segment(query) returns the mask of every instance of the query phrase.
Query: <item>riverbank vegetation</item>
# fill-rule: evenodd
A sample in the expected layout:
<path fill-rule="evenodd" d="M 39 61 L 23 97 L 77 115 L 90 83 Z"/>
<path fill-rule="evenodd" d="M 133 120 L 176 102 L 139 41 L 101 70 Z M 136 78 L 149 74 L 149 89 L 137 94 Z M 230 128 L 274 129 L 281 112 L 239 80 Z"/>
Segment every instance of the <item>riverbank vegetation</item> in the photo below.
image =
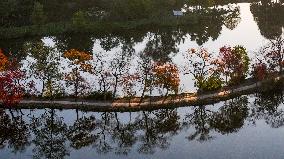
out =
<path fill-rule="evenodd" d="M 225 5 L 220 7 L 218 1 L 208 1 L 196 2 L 178 1 L 174 3 L 167 1 L 162 8 L 159 1 L 135 1 L 130 4 L 123 0 L 115 2 L 116 6 L 105 6 L 100 2 L 97 7 L 93 8 L 92 2 L 80 5 L 71 2 L 59 4 L 54 8 L 48 2 L 27 0 L 22 2 L 0 2 L 0 6 L 5 4 L 14 8 L 4 13 L 1 8 L 1 20 L 0 37 L 5 40 L 0 40 L 1 56 L 1 78 L 5 81 L 1 88 L 11 98 L 17 103 L 22 99 L 68 99 L 79 100 L 83 99 L 109 101 L 124 97 L 130 102 L 134 97 L 141 97 L 141 101 L 158 94 L 166 97 L 183 93 L 181 82 L 181 75 L 193 78 L 198 95 L 212 93 L 237 87 L 259 81 L 269 81 L 281 76 L 283 71 L 283 32 L 278 29 L 283 27 L 282 21 L 278 19 L 272 22 L 264 23 L 266 15 L 281 18 L 283 10 L 283 1 L 272 2 L 266 1 L 251 3 L 250 8 L 255 20 L 259 27 L 261 34 L 269 39 L 270 43 L 262 48 L 253 59 L 248 59 L 249 52 L 242 46 L 222 46 L 216 54 L 204 48 L 191 48 L 186 52 L 181 53 L 187 62 L 186 64 L 176 64 L 170 58 L 179 52 L 178 45 L 185 41 L 185 37 L 190 36 L 190 40 L 194 41 L 200 46 L 208 41 L 217 39 L 223 27 L 234 29 L 240 21 L 240 9 L 238 5 Z M 134 45 L 141 41 L 148 39 L 143 50 L 137 54 Z M 54 41 L 54 46 L 46 46 L 42 40 L 43 36 L 48 36 Z M 122 49 L 108 59 L 105 53 L 118 47 Z M 98 41 L 104 52 L 93 50 L 94 41 Z M 180 17 L 174 17 L 171 11 L 175 10 L 182 10 L 184 15 Z M 68 13 L 64 14 L 57 7 L 65 8 Z M 266 14 L 261 14 L 260 9 L 269 10 Z M 1 102 L 10 101 L 3 96 Z M 133 59 L 137 59 L 137 64 L 133 64 Z M 24 17 L 28 19 L 24 21 L 20 19 Z M 13 92 L 13 87 L 19 91 Z M 140 10 L 136 10 L 139 3 Z M 267 32 L 273 32 L 271 36 Z M 24 6 L 24 10 L 20 6 Z M 134 10 L 136 14 L 132 14 Z"/>
<path fill-rule="evenodd" d="M 22 99 L 37 100 L 47 99 L 51 100 L 60 99 L 70 99 L 71 96 L 75 101 L 80 100 L 106 101 L 118 99 L 117 92 L 121 91 L 124 99 L 129 102 L 136 97 L 140 97 L 141 102 L 149 97 L 153 96 L 152 92 L 156 90 L 164 92 L 164 98 L 171 94 L 176 95 L 184 92 L 180 92 L 180 73 L 193 75 L 192 76 L 199 95 L 218 92 L 233 89 L 260 81 L 272 82 L 276 79 L 275 87 L 271 84 L 267 84 L 265 89 L 268 90 L 281 86 L 284 60 L 284 54 L 283 50 L 284 42 L 283 38 L 278 38 L 261 49 L 256 61 L 251 61 L 248 57 L 246 49 L 241 46 L 225 46 L 219 49 L 219 55 L 215 56 L 204 48 L 198 49 L 193 48 L 184 53 L 184 57 L 188 61 L 181 70 L 176 64 L 168 62 L 158 62 L 154 61 L 142 53 L 137 68 L 134 72 L 130 70 L 127 57 L 123 53 L 119 53 L 109 62 L 111 66 L 107 68 L 106 63 L 101 57 L 101 54 L 92 54 L 88 52 L 72 49 L 62 53 L 55 49 L 49 46 L 45 46 L 42 42 L 31 43 L 26 45 L 26 49 L 32 59 L 29 62 L 30 69 L 23 69 L 20 62 L 15 59 L 10 59 L 1 51 L 1 84 L 1 102 L 5 105 L 9 106 L 19 103 Z M 35 88 L 35 79 L 41 81 L 42 89 Z M 64 59 L 67 66 L 59 65 Z M 87 82 L 86 78 L 92 79 Z"/>
<path fill-rule="evenodd" d="M 173 27 L 182 26 L 194 26 L 197 24 L 203 23 L 214 17 L 215 27 L 220 26 L 216 24 L 218 23 L 222 25 L 225 24 L 228 28 L 232 29 L 239 23 L 239 8 L 235 6 L 231 8 L 231 6 L 219 8 L 217 7 L 220 2 L 216 1 L 210 1 L 194 2 L 183 0 L 179 0 L 174 3 L 171 1 L 143 1 L 142 0 L 130 1 L 125 0 L 113 1 L 93 0 L 89 2 L 80 2 L 80 5 L 75 2 L 51 2 L 28 0 L 23 1 L 25 2 L 15 2 L 11 1 L 7 2 L 0 2 L 0 6 L 6 6 L 0 8 L 7 8 L 8 5 L 10 10 L 5 10 L 1 9 L 0 13 L 1 15 L 0 26 L 0 37 L 3 39 L 24 37 L 25 36 L 39 36 L 56 35 L 66 33 L 76 33 L 81 32 L 95 34 L 110 33 L 115 31 L 140 29 L 145 28 Z M 174 10 L 181 10 L 184 12 L 182 17 L 175 17 L 172 12 Z M 189 8 L 185 6 L 194 6 Z M 63 9 L 65 13 L 61 13 Z"/>

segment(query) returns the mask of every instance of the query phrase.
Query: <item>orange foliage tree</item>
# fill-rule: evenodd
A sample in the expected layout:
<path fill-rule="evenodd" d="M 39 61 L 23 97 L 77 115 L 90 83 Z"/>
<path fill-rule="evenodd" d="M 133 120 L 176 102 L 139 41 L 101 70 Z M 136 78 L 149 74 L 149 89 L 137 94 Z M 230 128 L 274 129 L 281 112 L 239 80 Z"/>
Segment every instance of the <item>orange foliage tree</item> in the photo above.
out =
<path fill-rule="evenodd" d="M 89 53 L 81 51 L 75 50 L 76 49 L 72 49 L 68 51 L 67 50 L 64 54 L 64 57 L 70 60 L 70 62 L 69 67 L 73 67 L 71 72 L 67 73 L 65 78 L 68 86 L 73 86 L 74 88 L 74 94 L 76 98 L 78 97 L 79 93 L 83 91 L 86 87 L 86 82 L 84 78 L 82 77 L 81 72 L 81 71 L 84 72 L 93 73 L 93 67 L 90 63 L 90 62 L 93 58 L 93 56 Z"/>
<path fill-rule="evenodd" d="M 129 97 L 129 99 L 134 96 L 135 96 L 137 92 L 136 92 L 134 88 L 135 84 L 135 82 L 137 82 L 140 78 L 138 74 L 124 74 L 126 75 L 122 76 L 122 81 L 123 91 L 126 97 Z"/>
<path fill-rule="evenodd" d="M 168 91 L 173 91 L 176 93 L 178 93 L 179 83 L 180 85 L 179 73 L 178 68 L 175 64 L 167 63 L 162 63 L 159 62 L 155 63 L 152 70 L 153 76 L 153 85 L 166 89 L 168 94 Z"/>
<path fill-rule="evenodd" d="M 9 63 L 8 59 L 4 54 L 0 48 L 0 70 L 1 72 L 5 70 Z"/>
<path fill-rule="evenodd" d="M 93 59 L 93 57 L 90 53 L 76 50 L 74 49 L 70 49 L 72 50 L 67 51 L 64 53 L 64 57 L 70 59 L 68 60 L 72 61 L 71 65 L 79 65 L 79 67 L 82 71 L 91 73 L 93 68 L 91 64 L 88 62 Z"/>

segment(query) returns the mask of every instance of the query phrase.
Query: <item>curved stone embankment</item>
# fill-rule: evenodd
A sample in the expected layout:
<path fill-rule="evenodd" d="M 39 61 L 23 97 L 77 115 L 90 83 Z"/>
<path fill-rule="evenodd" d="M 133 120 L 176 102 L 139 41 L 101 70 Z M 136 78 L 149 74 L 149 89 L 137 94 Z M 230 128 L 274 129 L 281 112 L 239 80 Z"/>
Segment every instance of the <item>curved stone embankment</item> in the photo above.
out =
<path fill-rule="evenodd" d="M 225 100 L 241 95 L 250 94 L 256 91 L 258 87 L 262 85 L 262 82 L 256 82 L 258 83 L 249 84 L 237 87 L 238 88 L 223 90 L 209 94 L 205 94 L 199 95 L 195 93 L 189 94 L 172 95 L 165 97 L 148 97 L 144 99 L 138 98 L 126 99 L 124 98 L 106 102 L 101 102 L 83 101 L 77 102 L 65 100 L 60 101 L 28 100 L 24 100 L 20 102 L 20 104 L 13 108 L 22 109 L 40 109 L 44 108 L 61 109 L 78 109 L 88 111 L 121 111 L 119 112 L 128 111 L 151 110 L 155 109 L 172 108 L 187 106 L 192 106 L 210 104 Z"/>

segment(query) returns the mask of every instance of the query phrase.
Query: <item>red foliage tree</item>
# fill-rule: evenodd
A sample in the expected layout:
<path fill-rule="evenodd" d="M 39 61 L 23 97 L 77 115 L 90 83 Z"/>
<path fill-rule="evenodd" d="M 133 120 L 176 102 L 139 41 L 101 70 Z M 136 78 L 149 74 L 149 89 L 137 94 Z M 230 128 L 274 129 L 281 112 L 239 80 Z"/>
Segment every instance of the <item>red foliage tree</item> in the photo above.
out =
<path fill-rule="evenodd" d="M 216 61 L 217 67 L 218 65 L 217 70 L 224 74 L 226 83 L 230 85 L 234 85 L 238 84 L 244 80 L 245 79 L 248 72 L 249 62 L 249 58 L 248 56 L 245 48 L 241 46 L 237 46 L 233 47 L 234 48 L 223 46 L 225 47 L 220 48 L 219 56 L 217 60 Z M 229 76 L 229 80 L 228 82 L 228 78 Z"/>
<path fill-rule="evenodd" d="M 283 72 L 284 62 L 284 39 L 283 37 L 279 37 L 274 40 L 271 41 L 261 52 L 262 55 L 264 55 L 266 61 L 269 67 L 269 70 L 272 72 L 276 72 L 281 73 Z"/>
<path fill-rule="evenodd" d="M 259 81 L 264 79 L 266 78 L 268 74 L 267 65 L 264 63 L 260 62 L 255 64 L 252 66 L 253 71 L 252 69 L 252 74 L 253 78 Z"/>
<path fill-rule="evenodd" d="M 187 65 L 185 67 L 185 74 L 189 74 L 188 73 L 192 75 L 195 81 L 195 85 L 198 89 L 198 92 L 209 91 L 213 91 L 217 90 L 221 88 L 223 83 L 220 77 L 219 72 L 215 70 L 215 60 L 212 55 L 206 49 L 202 48 L 197 50 L 192 48 L 188 50 L 186 54 L 184 54 L 185 59 L 189 60 L 188 61 Z"/>
<path fill-rule="evenodd" d="M 19 103 L 22 98 L 23 98 L 25 90 L 23 84 L 20 84 L 20 80 L 24 78 L 24 72 L 18 69 L 17 65 L 15 60 L 11 61 L 8 60 L 8 59 L 0 49 L 0 62 L 1 66 L 0 73 L 0 100 L 4 105 L 5 106 L 12 106 Z"/>

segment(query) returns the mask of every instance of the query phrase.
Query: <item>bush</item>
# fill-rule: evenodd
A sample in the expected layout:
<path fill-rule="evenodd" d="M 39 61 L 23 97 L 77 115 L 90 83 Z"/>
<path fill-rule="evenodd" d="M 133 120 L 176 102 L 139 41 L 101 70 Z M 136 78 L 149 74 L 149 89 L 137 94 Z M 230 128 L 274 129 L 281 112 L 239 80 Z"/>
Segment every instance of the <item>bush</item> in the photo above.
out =
<path fill-rule="evenodd" d="M 264 82 L 261 87 L 260 92 L 263 93 L 271 94 L 277 92 L 282 92 L 283 90 L 284 85 L 284 81 L 283 78 L 271 78 L 273 79 Z"/>
<path fill-rule="evenodd" d="M 221 89 L 222 87 L 223 82 L 219 76 L 217 75 L 212 75 L 214 76 L 210 76 L 207 80 L 205 80 L 202 82 L 196 83 L 196 86 L 200 89 L 197 91 L 202 92 L 215 91 Z"/>
<path fill-rule="evenodd" d="M 232 48 L 230 47 L 224 47 L 220 48 L 219 59 L 217 60 L 218 70 L 226 77 L 226 81 L 225 79 L 227 85 L 232 86 L 240 84 L 245 80 L 248 72 L 249 66 L 249 62 L 250 60 L 247 54 L 247 52 L 245 48 L 241 46 L 236 46 Z"/>
<path fill-rule="evenodd" d="M 256 63 L 258 64 L 254 64 L 252 67 L 253 70 L 252 70 L 251 74 L 254 80 L 258 81 L 265 80 L 263 79 L 267 78 L 268 74 L 267 65 L 263 63 Z"/>
<path fill-rule="evenodd" d="M 93 92 L 91 92 L 88 96 L 84 97 L 84 99 L 93 100 L 112 100 L 113 98 L 113 93 L 109 91 L 104 93 L 105 92 L 95 91 Z"/>

